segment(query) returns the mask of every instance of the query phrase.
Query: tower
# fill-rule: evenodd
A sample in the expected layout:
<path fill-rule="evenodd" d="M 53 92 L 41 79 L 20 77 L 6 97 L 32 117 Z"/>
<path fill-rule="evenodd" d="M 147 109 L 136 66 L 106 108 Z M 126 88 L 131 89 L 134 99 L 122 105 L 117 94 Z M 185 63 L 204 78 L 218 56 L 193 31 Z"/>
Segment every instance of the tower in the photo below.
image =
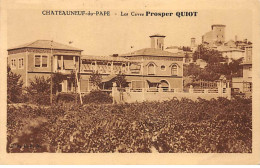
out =
<path fill-rule="evenodd" d="M 225 41 L 225 27 L 227 26 L 219 24 L 216 24 L 211 26 L 213 34 L 213 39 L 214 37 L 213 41 L 218 42 L 224 43 Z"/>
<path fill-rule="evenodd" d="M 152 35 L 150 36 L 151 40 L 151 48 L 160 49 L 160 50 L 164 50 L 164 38 L 167 36 L 156 34 L 154 35 Z"/>
<path fill-rule="evenodd" d="M 195 47 L 196 43 L 196 38 L 191 38 L 191 47 Z"/>

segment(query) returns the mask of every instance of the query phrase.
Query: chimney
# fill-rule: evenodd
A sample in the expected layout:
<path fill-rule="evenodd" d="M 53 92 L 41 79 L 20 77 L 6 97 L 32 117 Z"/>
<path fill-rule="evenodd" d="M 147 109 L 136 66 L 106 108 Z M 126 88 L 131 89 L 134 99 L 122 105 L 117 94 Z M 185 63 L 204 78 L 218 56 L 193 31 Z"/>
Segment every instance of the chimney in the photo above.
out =
<path fill-rule="evenodd" d="M 235 37 L 235 42 L 238 41 L 238 38 L 236 34 Z"/>
<path fill-rule="evenodd" d="M 195 47 L 196 43 L 196 38 L 191 38 L 191 47 Z"/>

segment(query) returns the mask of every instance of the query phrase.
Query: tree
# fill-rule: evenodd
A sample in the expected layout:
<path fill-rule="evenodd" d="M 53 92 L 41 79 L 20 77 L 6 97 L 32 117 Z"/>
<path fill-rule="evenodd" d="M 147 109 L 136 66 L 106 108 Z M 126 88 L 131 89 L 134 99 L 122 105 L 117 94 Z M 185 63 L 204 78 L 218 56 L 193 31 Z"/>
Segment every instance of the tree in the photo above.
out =
<path fill-rule="evenodd" d="M 19 78 L 21 78 L 21 75 L 16 74 L 12 72 L 10 67 L 8 65 L 7 70 L 7 99 L 8 103 L 12 102 L 16 103 L 20 101 L 20 97 L 22 93 L 22 91 L 23 81 Z"/>
<path fill-rule="evenodd" d="M 199 76 L 200 72 L 201 72 L 201 68 L 199 66 L 192 63 L 188 65 L 184 65 L 184 69 L 182 70 L 184 70 L 184 74 L 182 75 L 187 76 L 191 76 L 195 77 Z"/>
<path fill-rule="evenodd" d="M 117 74 L 117 76 L 115 78 L 115 80 L 116 84 L 120 87 L 118 88 L 123 88 L 127 86 L 127 81 L 126 83 L 125 75 L 121 73 Z"/>
<path fill-rule="evenodd" d="M 229 67 L 232 74 L 240 73 L 239 72 L 240 68 L 241 70 L 241 64 L 240 66 L 241 62 L 242 64 L 243 58 L 241 58 L 237 60 L 233 60 L 231 61 L 233 62 L 229 63 Z"/>
<path fill-rule="evenodd" d="M 198 59 L 202 59 L 208 63 L 209 64 L 216 64 L 221 62 L 225 59 L 222 56 L 222 55 L 219 51 L 210 49 L 207 48 L 202 45 L 199 45 L 197 49 L 194 53 L 193 56 L 193 60 L 196 61 Z"/>
<path fill-rule="evenodd" d="M 33 94 L 50 94 L 50 78 L 45 79 L 44 76 L 39 76 L 41 77 L 35 76 L 34 80 L 30 81 L 30 86 L 28 87 L 27 88 L 28 93 Z"/>
<path fill-rule="evenodd" d="M 125 80 L 125 75 L 121 73 L 120 73 L 115 77 L 115 81 L 117 85 L 118 87 L 119 85 L 120 91 L 119 89 L 120 93 L 120 99 L 122 102 L 123 98 L 123 92 L 122 88 L 126 87 L 127 85 L 126 78 Z"/>
<path fill-rule="evenodd" d="M 98 90 L 100 85 L 102 82 L 102 78 L 101 74 L 98 73 L 98 71 L 94 72 L 93 72 L 90 77 L 89 79 L 90 83 L 94 86 L 96 90 Z"/>
<path fill-rule="evenodd" d="M 74 87 L 74 91 L 76 92 L 77 85 L 76 78 L 76 72 L 75 71 L 71 71 L 71 72 L 68 76 L 67 78 L 69 83 L 72 83 Z"/>
<path fill-rule="evenodd" d="M 56 93 L 57 95 L 59 88 L 59 87 L 62 82 L 62 81 L 66 79 L 66 76 L 62 74 L 59 72 L 58 73 L 54 73 L 53 76 L 53 93 Z"/>

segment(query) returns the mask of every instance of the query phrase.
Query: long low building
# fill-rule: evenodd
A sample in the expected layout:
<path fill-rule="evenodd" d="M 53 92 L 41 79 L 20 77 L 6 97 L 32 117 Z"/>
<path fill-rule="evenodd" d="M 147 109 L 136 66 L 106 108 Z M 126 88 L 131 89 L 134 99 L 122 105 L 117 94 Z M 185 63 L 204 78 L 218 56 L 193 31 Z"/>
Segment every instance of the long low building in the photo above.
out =
<path fill-rule="evenodd" d="M 61 73 L 65 75 L 69 78 L 69 74 L 76 70 L 77 74 L 78 74 L 81 92 L 88 92 L 95 88 L 93 86 L 89 79 L 93 72 L 98 72 L 102 78 L 102 89 L 111 89 L 114 81 L 117 74 L 124 74 L 127 82 L 127 87 L 131 89 L 138 89 L 143 88 L 150 89 L 163 88 L 166 92 L 175 89 L 183 90 L 183 61 L 184 55 L 179 53 L 178 54 L 164 51 L 164 40 L 165 36 L 156 34 L 157 35 L 150 36 L 151 40 L 151 47 L 138 50 L 130 53 L 110 56 L 98 56 L 82 55 L 83 50 L 48 40 L 38 40 L 34 42 L 8 49 L 8 62 L 13 72 L 20 74 L 25 86 L 29 86 L 30 81 L 34 80 L 36 76 L 50 77 L 51 73 Z M 64 79 L 60 86 L 59 92 L 71 92 L 75 91 L 73 84 L 69 79 Z"/>

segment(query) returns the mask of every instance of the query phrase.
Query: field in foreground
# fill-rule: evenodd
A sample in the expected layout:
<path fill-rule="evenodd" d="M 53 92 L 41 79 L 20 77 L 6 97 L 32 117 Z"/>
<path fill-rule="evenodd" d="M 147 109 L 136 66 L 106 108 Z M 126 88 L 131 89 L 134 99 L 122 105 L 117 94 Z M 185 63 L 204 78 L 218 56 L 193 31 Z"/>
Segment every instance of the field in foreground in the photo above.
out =
<path fill-rule="evenodd" d="M 252 153 L 252 104 L 251 100 L 245 99 L 240 99 L 228 100 L 223 98 L 208 100 L 201 99 L 195 102 L 188 99 L 164 101 L 165 102 L 150 102 L 127 104 L 114 105 L 108 104 L 92 104 L 83 106 L 71 105 L 66 106 L 62 105 L 48 106 L 44 107 L 25 105 L 8 105 L 7 126 L 7 152 L 75 152 L 79 153 L 98 152 L 102 153 L 107 152 L 164 152 L 175 153 L 179 152 L 192 153 L 207 153 L 211 152 L 226 153 Z"/>

